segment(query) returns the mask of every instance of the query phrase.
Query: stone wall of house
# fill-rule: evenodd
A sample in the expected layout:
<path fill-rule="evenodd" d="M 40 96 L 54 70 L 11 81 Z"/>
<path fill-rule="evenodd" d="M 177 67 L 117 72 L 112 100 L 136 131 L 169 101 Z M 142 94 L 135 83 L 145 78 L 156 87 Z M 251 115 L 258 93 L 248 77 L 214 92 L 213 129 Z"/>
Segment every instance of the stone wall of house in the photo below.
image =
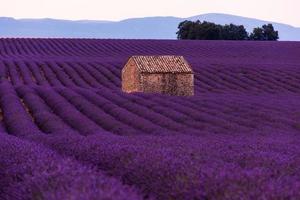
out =
<path fill-rule="evenodd" d="M 189 96 L 194 95 L 194 76 L 193 74 L 185 73 L 159 73 L 155 74 L 151 73 L 142 73 L 141 76 L 141 91 L 148 93 L 159 93 L 171 95 L 185 96 Z"/>
<path fill-rule="evenodd" d="M 134 61 L 131 59 L 130 59 L 122 70 L 122 91 L 129 93 L 133 92 L 137 92 L 140 91 L 140 79 L 139 72 Z"/>

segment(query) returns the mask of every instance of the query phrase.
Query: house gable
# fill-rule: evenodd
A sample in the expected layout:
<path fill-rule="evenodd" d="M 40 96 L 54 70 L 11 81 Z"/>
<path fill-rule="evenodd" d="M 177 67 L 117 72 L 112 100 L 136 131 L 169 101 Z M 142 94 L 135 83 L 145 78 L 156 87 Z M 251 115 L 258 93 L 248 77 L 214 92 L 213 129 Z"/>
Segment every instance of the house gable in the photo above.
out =
<path fill-rule="evenodd" d="M 138 92 L 140 89 L 140 73 L 135 62 L 132 58 L 130 58 L 125 65 L 125 66 L 122 70 L 122 90 L 128 92 Z"/>

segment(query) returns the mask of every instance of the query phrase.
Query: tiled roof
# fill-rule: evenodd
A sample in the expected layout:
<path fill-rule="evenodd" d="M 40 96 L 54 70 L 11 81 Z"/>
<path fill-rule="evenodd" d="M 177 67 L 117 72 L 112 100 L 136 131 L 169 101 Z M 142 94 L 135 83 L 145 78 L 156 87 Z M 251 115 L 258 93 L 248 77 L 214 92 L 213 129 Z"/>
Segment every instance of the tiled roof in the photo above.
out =
<path fill-rule="evenodd" d="M 131 59 L 133 59 L 137 65 L 138 69 L 142 72 L 147 73 L 193 73 L 192 69 L 183 56 L 165 55 L 161 56 L 132 56 Z"/>

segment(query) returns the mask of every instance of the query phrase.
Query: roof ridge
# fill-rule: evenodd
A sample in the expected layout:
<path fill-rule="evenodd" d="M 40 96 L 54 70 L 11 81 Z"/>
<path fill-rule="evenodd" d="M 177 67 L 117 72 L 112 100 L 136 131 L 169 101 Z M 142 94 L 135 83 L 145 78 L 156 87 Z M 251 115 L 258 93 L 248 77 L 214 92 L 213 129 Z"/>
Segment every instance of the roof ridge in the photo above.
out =
<path fill-rule="evenodd" d="M 185 58 L 181 55 L 134 55 L 129 58 L 133 59 L 136 64 L 138 68 L 141 72 L 156 73 L 177 73 L 175 72 L 182 73 L 193 73 L 193 71 L 191 67 Z"/>

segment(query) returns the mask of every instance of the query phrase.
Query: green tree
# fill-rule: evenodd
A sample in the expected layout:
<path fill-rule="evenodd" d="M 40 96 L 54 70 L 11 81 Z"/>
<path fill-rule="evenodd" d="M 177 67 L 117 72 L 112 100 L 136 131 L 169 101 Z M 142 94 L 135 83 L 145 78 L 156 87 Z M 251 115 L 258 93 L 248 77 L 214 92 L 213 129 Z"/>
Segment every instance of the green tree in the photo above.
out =
<path fill-rule="evenodd" d="M 196 39 L 197 31 L 199 24 L 201 24 L 202 23 L 198 20 L 195 22 L 190 21 L 186 20 L 182 22 L 178 25 L 178 32 L 176 34 L 178 39 L 192 39 L 190 40 Z"/>
<path fill-rule="evenodd" d="M 263 25 L 262 27 L 264 31 L 264 34 L 265 40 L 276 41 L 280 38 L 279 37 L 278 31 L 275 31 L 273 25 L 271 24 L 266 24 L 268 25 Z"/>
<path fill-rule="evenodd" d="M 189 39 L 189 34 L 191 30 L 192 32 L 193 26 L 192 28 L 193 22 L 186 20 L 182 22 L 178 25 L 178 29 L 179 29 L 177 33 L 175 34 L 177 34 L 177 38 L 180 39 Z"/>
<path fill-rule="evenodd" d="M 258 28 L 254 28 L 252 33 L 250 35 L 250 40 L 265 40 L 264 34 L 264 30 L 262 28 L 256 27 Z"/>
<path fill-rule="evenodd" d="M 217 40 L 221 39 L 221 26 L 210 22 L 204 21 L 203 23 L 199 23 L 196 29 L 196 39 L 203 40 Z"/>
<path fill-rule="evenodd" d="M 246 40 L 250 39 L 251 40 L 268 40 L 275 41 L 279 39 L 278 31 L 275 31 L 272 24 L 267 24 L 260 27 L 254 28 L 250 36 L 243 25 L 239 25 L 231 24 L 222 26 L 222 25 L 217 24 L 205 21 L 201 22 L 198 20 L 194 22 L 192 21 L 185 20 L 178 25 L 177 38 L 183 40 L 183 39 L 198 40 Z"/>
<path fill-rule="evenodd" d="M 221 38 L 221 26 L 213 23 L 204 21 L 202 24 L 199 20 L 198 20 L 194 22 L 185 20 L 178 25 L 177 38 L 180 39 L 200 40 L 216 40 Z"/>
<path fill-rule="evenodd" d="M 210 22 L 204 21 L 202 23 L 198 20 L 194 22 L 186 20 L 186 21 L 181 22 L 178 26 L 177 37 L 179 39 L 202 40 L 244 40 L 248 39 L 248 34 L 243 25 L 239 26 L 232 24 L 223 26 L 221 25 Z"/>
<path fill-rule="evenodd" d="M 222 27 L 222 39 L 225 40 L 247 40 L 248 38 L 248 34 L 244 26 L 242 25 L 235 25 L 231 23 L 232 24 L 226 25 Z"/>
<path fill-rule="evenodd" d="M 280 38 L 279 37 L 278 31 L 275 31 L 273 25 L 271 24 L 266 24 L 261 27 L 254 28 L 252 33 L 250 35 L 250 40 L 254 40 L 269 41 L 276 41 Z"/>

